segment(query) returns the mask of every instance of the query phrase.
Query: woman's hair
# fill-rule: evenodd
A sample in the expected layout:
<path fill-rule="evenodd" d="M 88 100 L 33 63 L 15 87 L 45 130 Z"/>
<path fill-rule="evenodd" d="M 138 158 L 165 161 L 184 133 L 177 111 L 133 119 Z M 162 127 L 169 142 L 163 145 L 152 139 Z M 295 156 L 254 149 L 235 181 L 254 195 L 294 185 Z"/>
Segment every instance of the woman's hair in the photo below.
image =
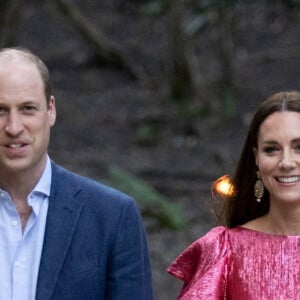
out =
<path fill-rule="evenodd" d="M 260 104 L 251 122 L 236 170 L 233 176 L 232 181 L 235 191 L 234 195 L 225 200 L 221 218 L 222 216 L 221 222 L 225 225 L 231 228 L 245 223 L 251 220 L 261 216 L 267 213 L 269 209 L 269 193 L 266 189 L 260 203 L 257 202 L 254 193 L 254 185 L 257 179 L 256 175 L 257 169 L 253 148 L 257 148 L 258 133 L 261 125 L 266 118 L 275 112 L 290 111 L 300 113 L 300 92 L 292 91 L 287 92 L 280 92 L 273 95 Z"/>
<path fill-rule="evenodd" d="M 50 79 L 49 72 L 47 67 L 41 59 L 34 54 L 29 50 L 25 48 L 20 47 L 17 47 L 13 48 L 6 48 L 0 49 L 0 58 L 3 58 L 9 60 L 13 59 L 17 57 L 18 58 L 23 59 L 34 64 L 36 67 L 41 76 L 44 87 L 44 91 L 47 102 L 49 105 L 49 101 L 52 94 L 52 91 Z"/>

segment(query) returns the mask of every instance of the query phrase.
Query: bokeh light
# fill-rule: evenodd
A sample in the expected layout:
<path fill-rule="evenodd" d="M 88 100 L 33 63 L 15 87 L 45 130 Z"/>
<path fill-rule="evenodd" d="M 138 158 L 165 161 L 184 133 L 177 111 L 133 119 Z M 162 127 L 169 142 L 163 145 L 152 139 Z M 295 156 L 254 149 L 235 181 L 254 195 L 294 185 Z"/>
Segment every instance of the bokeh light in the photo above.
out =
<path fill-rule="evenodd" d="M 212 189 L 213 194 L 217 193 L 219 195 L 223 197 L 230 197 L 234 195 L 235 194 L 235 190 L 229 175 L 224 175 L 216 180 L 213 184 Z"/>

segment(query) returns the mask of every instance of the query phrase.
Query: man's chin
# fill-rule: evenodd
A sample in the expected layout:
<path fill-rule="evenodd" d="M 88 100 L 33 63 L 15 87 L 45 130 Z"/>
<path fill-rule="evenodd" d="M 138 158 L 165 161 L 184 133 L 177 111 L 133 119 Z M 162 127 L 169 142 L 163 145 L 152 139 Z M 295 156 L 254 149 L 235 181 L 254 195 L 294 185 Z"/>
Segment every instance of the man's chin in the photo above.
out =
<path fill-rule="evenodd" d="M 9 162 L 3 163 L 0 164 L 1 174 L 2 172 L 5 173 L 12 174 L 14 173 L 19 174 L 23 172 L 27 172 L 25 171 L 28 170 L 30 165 L 29 163 L 22 159 L 23 160 L 17 159 L 19 160 L 13 160 Z"/>

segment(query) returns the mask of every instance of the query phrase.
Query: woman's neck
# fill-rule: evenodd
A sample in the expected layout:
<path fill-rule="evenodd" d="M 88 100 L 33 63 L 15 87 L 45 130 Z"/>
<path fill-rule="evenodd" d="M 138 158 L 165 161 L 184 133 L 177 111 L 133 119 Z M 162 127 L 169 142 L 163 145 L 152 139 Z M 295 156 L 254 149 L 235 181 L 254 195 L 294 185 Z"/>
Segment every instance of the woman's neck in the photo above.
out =
<path fill-rule="evenodd" d="M 285 235 L 300 235 L 300 207 L 282 207 L 278 208 L 274 206 L 271 206 L 269 212 L 264 216 L 264 220 L 266 228 L 270 231 L 273 231 L 270 233 Z"/>
<path fill-rule="evenodd" d="M 242 227 L 271 234 L 282 235 L 300 235 L 300 208 L 294 208 L 296 207 L 290 208 L 280 209 L 271 206 L 270 210 L 267 214 L 263 216 L 245 223 Z"/>

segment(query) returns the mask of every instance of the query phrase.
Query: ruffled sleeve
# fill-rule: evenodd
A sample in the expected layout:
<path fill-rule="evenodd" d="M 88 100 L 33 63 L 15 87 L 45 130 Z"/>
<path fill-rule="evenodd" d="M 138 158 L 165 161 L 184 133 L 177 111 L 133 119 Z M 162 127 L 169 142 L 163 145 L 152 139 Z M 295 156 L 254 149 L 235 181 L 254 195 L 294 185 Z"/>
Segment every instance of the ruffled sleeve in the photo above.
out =
<path fill-rule="evenodd" d="M 184 252 L 179 255 L 173 263 L 169 266 L 167 270 L 170 274 L 185 282 L 178 299 L 181 300 L 200 300 L 198 299 L 209 300 L 226 299 L 226 291 L 228 268 L 228 261 L 230 249 L 228 238 L 227 230 L 225 227 L 219 226 L 211 230 L 203 237 L 199 239 L 189 246 Z"/>

